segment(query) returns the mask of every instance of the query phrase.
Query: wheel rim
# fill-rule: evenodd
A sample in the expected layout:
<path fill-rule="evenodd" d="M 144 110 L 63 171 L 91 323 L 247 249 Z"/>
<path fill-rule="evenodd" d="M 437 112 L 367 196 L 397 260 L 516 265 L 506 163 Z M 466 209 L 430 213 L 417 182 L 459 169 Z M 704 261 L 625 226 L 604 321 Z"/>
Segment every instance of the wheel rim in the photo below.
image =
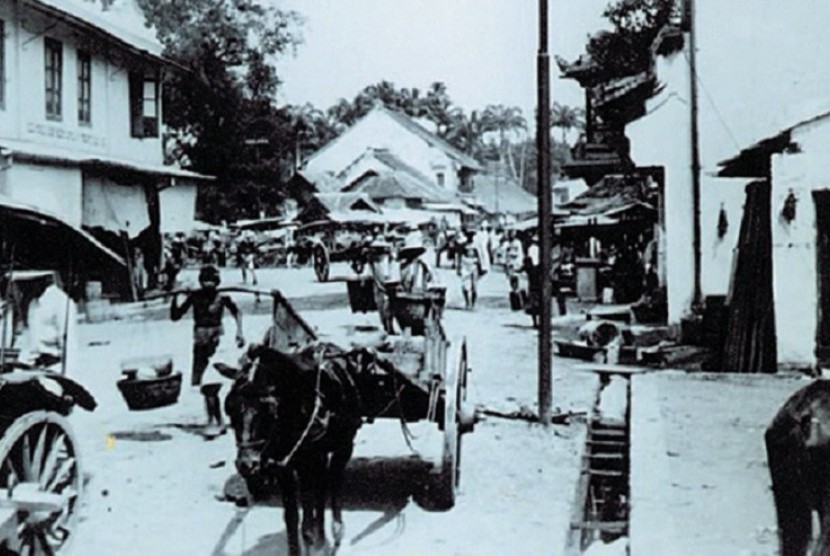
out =
<path fill-rule="evenodd" d="M 39 492 L 60 495 L 63 499 L 57 511 L 36 511 L 18 510 L 18 540 L 21 554 L 51 554 L 59 552 L 66 548 L 73 537 L 82 486 L 82 475 L 79 456 L 76 450 L 77 443 L 67 421 L 60 415 L 44 411 L 36 411 L 18 418 L 6 431 L 0 441 L 0 484 L 11 490 L 23 482 Z"/>
<path fill-rule="evenodd" d="M 440 486 L 436 502 L 440 508 L 447 509 L 454 507 L 459 474 L 459 462 L 460 436 L 458 422 L 458 408 L 461 377 L 459 373 L 463 359 L 463 342 L 454 342 L 450 345 L 454 348 L 451 353 L 452 357 L 448 358 L 444 386 L 444 439 L 443 452 L 440 471 Z"/>
<path fill-rule="evenodd" d="M 466 401 L 467 385 L 467 375 L 468 367 L 466 338 L 463 338 L 461 346 L 461 351 L 457 369 L 458 377 L 456 381 L 457 386 L 456 397 L 456 412 L 455 416 L 456 422 L 456 434 L 457 438 L 456 443 L 455 468 L 455 484 L 457 488 L 460 484 L 462 431 L 458 423 L 460 419 L 460 409 L 462 404 Z"/>

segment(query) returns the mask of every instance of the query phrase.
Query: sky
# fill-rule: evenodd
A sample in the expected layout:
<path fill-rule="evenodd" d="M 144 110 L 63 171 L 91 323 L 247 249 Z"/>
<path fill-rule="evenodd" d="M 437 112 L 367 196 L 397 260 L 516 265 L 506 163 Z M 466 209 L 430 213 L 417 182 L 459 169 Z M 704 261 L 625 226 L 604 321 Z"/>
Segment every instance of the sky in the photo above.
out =
<path fill-rule="evenodd" d="M 269 0 L 280 8 L 296 10 L 306 18 L 303 28 L 304 43 L 299 46 L 295 56 L 287 55 L 279 63 L 279 73 L 284 82 L 279 101 L 293 104 L 311 103 L 324 109 L 336 103 L 340 97 L 350 100 L 364 87 L 385 79 L 400 87 L 426 89 L 434 81 L 445 81 L 451 99 L 468 112 L 492 104 L 519 106 L 528 119 L 533 117 L 536 104 L 536 56 L 538 49 L 538 3 L 533 0 Z M 609 0 L 549 0 L 552 99 L 568 105 L 583 107 L 583 92 L 574 81 L 560 79 L 553 53 L 572 61 L 583 52 L 587 36 L 606 26 L 600 14 Z"/>

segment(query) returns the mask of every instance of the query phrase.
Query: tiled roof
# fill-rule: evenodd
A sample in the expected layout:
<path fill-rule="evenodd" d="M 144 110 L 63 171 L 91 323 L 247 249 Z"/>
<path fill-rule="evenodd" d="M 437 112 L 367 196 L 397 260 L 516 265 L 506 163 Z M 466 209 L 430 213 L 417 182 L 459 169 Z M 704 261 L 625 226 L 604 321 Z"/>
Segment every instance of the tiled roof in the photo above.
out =
<path fill-rule="evenodd" d="M 44 12 L 61 16 L 74 25 L 83 26 L 139 52 L 157 58 L 162 58 L 163 47 L 156 37 L 154 31 L 144 25 L 143 14 L 137 11 L 137 7 L 128 2 L 117 2 L 109 11 L 105 11 L 93 3 L 81 2 L 77 0 L 23 0 L 24 4 Z"/>
<path fill-rule="evenodd" d="M 386 149 L 369 148 L 337 176 L 344 191 L 358 191 L 365 192 L 372 198 L 378 198 L 401 197 L 439 202 L 452 200 L 453 196 L 450 192 L 443 190 L 422 173 Z M 349 183 L 342 183 L 350 169 L 362 162 L 368 162 L 367 171 L 354 179 Z"/>
<path fill-rule="evenodd" d="M 361 192 L 373 199 L 404 198 L 421 200 L 427 202 L 439 202 L 451 200 L 453 195 L 442 191 L 436 187 L 422 184 L 412 175 L 404 171 L 387 171 L 378 173 L 373 172 L 365 174 L 347 187 L 347 191 Z"/>
<path fill-rule="evenodd" d="M 339 193 L 319 193 L 315 195 L 316 199 L 330 212 L 343 212 L 353 210 L 367 210 L 379 213 L 380 209 L 368 196 L 362 193 L 344 192 Z"/>
<path fill-rule="evenodd" d="M 576 215 L 587 216 L 618 212 L 622 209 L 626 210 L 634 206 L 644 206 L 652 209 L 656 208 L 651 204 L 651 194 L 646 178 L 618 175 L 608 175 L 587 191 L 578 196 L 573 200 L 560 207 L 569 210 Z"/>
<path fill-rule="evenodd" d="M 491 214 L 499 213 L 522 214 L 531 213 L 537 211 L 537 201 L 536 197 L 522 188 L 516 180 L 504 176 L 486 175 L 476 175 L 474 181 L 472 199 L 486 211 Z"/>
<path fill-rule="evenodd" d="M 404 114 L 380 105 L 374 109 L 382 111 L 390 116 L 407 129 L 418 136 L 432 146 L 440 149 L 463 166 L 475 170 L 482 170 L 481 165 L 477 160 L 461 151 L 449 143 L 423 127 L 408 116 Z"/>

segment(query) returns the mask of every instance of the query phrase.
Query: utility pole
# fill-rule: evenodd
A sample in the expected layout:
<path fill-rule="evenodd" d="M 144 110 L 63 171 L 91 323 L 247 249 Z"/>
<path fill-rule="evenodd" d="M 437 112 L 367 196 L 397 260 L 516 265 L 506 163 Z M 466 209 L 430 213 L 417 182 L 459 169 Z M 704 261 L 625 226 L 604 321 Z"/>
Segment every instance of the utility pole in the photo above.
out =
<path fill-rule="evenodd" d="M 693 305 L 697 307 L 702 301 L 701 278 L 701 239 L 700 216 L 700 164 L 698 118 L 698 103 L 697 80 L 695 22 L 695 8 L 693 0 L 688 0 L 689 34 L 690 102 L 691 120 L 690 124 L 692 188 L 693 231 L 694 277 Z"/>
<path fill-rule="evenodd" d="M 548 51 L 548 0 L 539 0 L 539 49 L 537 59 L 537 125 L 538 223 L 540 251 L 541 277 L 539 281 L 539 300 L 538 375 L 538 393 L 539 421 L 546 426 L 551 422 L 552 388 L 552 346 L 551 342 L 552 322 L 552 310 L 551 255 L 552 247 L 551 202 L 550 117 L 550 61 Z"/>

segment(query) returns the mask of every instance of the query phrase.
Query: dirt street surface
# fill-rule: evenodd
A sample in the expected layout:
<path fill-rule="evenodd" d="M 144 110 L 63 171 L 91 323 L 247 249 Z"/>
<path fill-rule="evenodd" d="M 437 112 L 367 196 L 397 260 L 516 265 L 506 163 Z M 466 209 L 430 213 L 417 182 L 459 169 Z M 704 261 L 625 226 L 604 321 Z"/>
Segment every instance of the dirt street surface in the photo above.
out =
<path fill-rule="evenodd" d="M 120 360 L 134 356 L 172 354 L 176 367 L 189 378 L 191 321 L 133 320 L 80 326 L 85 364 L 71 375 L 91 389 L 101 405 L 94 413 L 78 411 L 71 416 L 80 439 L 88 483 L 80 530 L 73 547 L 74 555 L 235 555 L 284 554 L 285 539 L 281 508 L 277 502 L 244 508 L 217 499 L 238 480 L 234 467 L 235 446 L 230 434 L 208 442 L 192 431 L 204 419 L 203 398 L 186 386 L 177 406 L 141 412 L 129 412 L 116 387 Z M 399 423 L 384 419 L 363 427 L 358 435 L 355 457 L 346 476 L 345 512 L 346 538 L 338 554 L 457 555 L 557 554 L 564 545 L 585 429 L 582 423 L 545 429 L 523 422 L 490 418 L 464 437 L 462 449 L 461 493 L 452 511 L 428 513 L 411 499 L 423 476 L 423 463 L 440 453 L 441 437 L 434 423 L 413 425 L 415 453 L 405 444 Z M 536 407 L 536 335 L 525 314 L 509 312 L 504 277 L 497 273 L 484 281 L 482 307 L 475 312 L 448 309 L 444 323 L 450 337 L 466 335 L 471 351 L 470 399 L 490 407 L 512 412 L 521 406 Z M 555 361 L 554 404 L 565 410 L 589 408 L 595 389 L 595 377 Z M 315 284 L 307 270 L 261 272 L 260 281 L 268 287 L 280 285 L 288 296 L 345 292 L 345 284 Z M 322 334 L 342 334 L 347 325 L 376 324 L 377 315 L 354 315 L 343 305 L 327 309 L 303 311 L 303 316 Z M 226 319 L 226 335 L 213 361 L 236 362 L 240 352 L 233 345 L 233 323 Z M 246 315 L 245 330 L 248 339 L 261 338 L 270 318 L 264 314 Z M 240 277 L 229 271 L 223 283 L 238 283 Z M 449 306 L 458 305 L 460 295 L 453 292 Z M 223 380 L 212 369 L 205 380 Z M 446 282 L 451 287 L 453 276 L 447 272 Z"/>
<path fill-rule="evenodd" d="M 654 454 L 654 458 L 665 458 L 668 475 L 664 484 L 658 485 L 659 476 L 652 469 L 644 467 L 631 471 L 645 476 L 648 489 L 659 489 L 658 497 L 665 502 L 661 523 L 652 523 L 650 527 L 659 527 L 674 538 L 667 539 L 673 555 L 684 556 L 732 555 L 739 556 L 772 556 L 778 554 L 775 513 L 764 444 L 765 429 L 783 402 L 795 391 L 808 383 L 807 379 L 792 374 L 778 375 L 692 374 L 662 371 L 642 378 L 656 382 L 656 399 L 634 399 L 633 403 L 656 403 L 662 420 L 658 426 L 665 441 L 665 454 Z M 638 496 L 636 492 L 631 494 L 635 513 Z"/>
<path fill-rule="evenodd" d="M 204 419 L 203 398 L 185 385 L 178 405 L 150 411 L 130 413 L 116 388 L 122 359 L 142 355 L 172 355 L 177 369 L 189 379 L 192 320 L 172 324 L 158 307 L 151 317 L 80 326 L 85 363 L 71 375 L 91 389 L 101 405 L 93 414 L 78 410 L 71 416 L 80 440 L 88 484 L 73 555 L 248 555 L 285 554 L 285 535 L 279 499 L 243 508 L 221 498 L 240 489 L 234 467 L 235 448 L 231 433 L 208 442 L 193 431 Z M 425 511 L 412 497 L 422 484 L 424 469 L 440 453 L 441 435 L 433 423 L 412 425 L 413 447 L 406 446 L 399 422 L 384 419 L 364 426 L 358 435 L 355 456 L 347 472 L 345 495 L 346 538 L 338 554 L 485 556 L 563 554 L 585 435 L 584 422 L 545 429 L 522 421 L 488 418 L 462 440 L 461 489 L 455 508 L 446 512 Z M 655 374 L 657 397 L 641 402 L 658 405 L 668 478 L 651 485 L 665 500 L 664 521 L 672 526 L 676 555 L 771 555 L 776 553 L 775 523 L 763 445 L 763 429 L 784 399 L 804 382 L 794 378 L 662 372 Z M 484 278 L 481 306 L 474 312 L 463 311 L 450 271 L 441 274 L 451 293 L 444 323 L 450 337 L 467 336 L 472 369 L 469 396 L 475 403 L 510 412 L 523 406 L 536 410 L 536 335 L 526 315 L 508 310 L 506 281 L 500 272 Z M 377 324 L 377 315 L 351 314 L 346 304 L 345 283 L 314 283 L 309 269 L 261 271 L 261 286 L 281 288 L 322 336 L 343 338 L 354 325 Z M 554 358 L 554 405 L 564 410 L 586 410 L 592 406 L 598 380 L 570 360 Z M 268 324 L 270 301 L 264 298 L 259 305 L 241 297 L 248 341 L 260 338 Z M 213 361 L 235 362 L 241 352 L 233 346 L 233 323 L 226 319 L 226 335 Z M 231 269 L 222 276 L 225 284 L 239 284 L 239 275 Z M 205 380 L 221 380 L 228 384 L 212 369 Z M 650 465 L 634 471 L 649 477 Z"/>

